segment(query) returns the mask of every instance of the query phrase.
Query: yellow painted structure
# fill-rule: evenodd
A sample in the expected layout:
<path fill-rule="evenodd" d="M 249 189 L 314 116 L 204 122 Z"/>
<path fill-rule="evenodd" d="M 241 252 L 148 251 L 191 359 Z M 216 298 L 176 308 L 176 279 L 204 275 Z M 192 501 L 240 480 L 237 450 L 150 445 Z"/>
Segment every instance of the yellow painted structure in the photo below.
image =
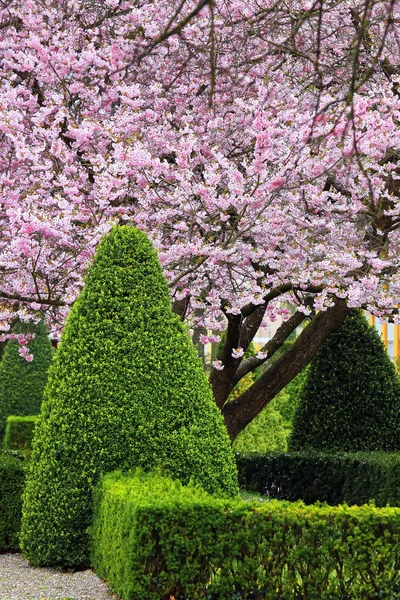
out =
<path fill-rule="evenodd" d="M 387 350 L 388 348 L 388 341 L 389 343 L 388 334 L 388 324 L 386 323 L 382 323 L 381 328 L 381 336 L 386 348 Z"/>
<path fill-rule="evenodd" d="M 400 350 L 400 325 L 395 324 L 394 327 L 394 356 L 395 358 L 399 358 Z"/>
<path fill-rule="evenodd" d="M 395 361 L 400 358 L 400 325 L 395 324 L 391 326 L 389 334 L 389 327 L 388 323 L 379 323 L 379 322 L 374 315 L 369 315 L 369 324 L 375 326 L 380 332 L 381 337 L 384 344 L 391 357 Z"/>

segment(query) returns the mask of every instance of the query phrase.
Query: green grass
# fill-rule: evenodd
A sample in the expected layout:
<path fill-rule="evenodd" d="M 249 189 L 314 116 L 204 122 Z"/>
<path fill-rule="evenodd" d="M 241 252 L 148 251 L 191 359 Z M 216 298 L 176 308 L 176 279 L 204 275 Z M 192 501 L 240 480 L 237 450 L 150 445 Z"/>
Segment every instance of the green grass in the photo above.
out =
<path fill-rule="evenodd" d="M 240 488 L 239 492 L 239 496 L 242 500 L 251 501 L 257 500 L 261 502 L 268 501 L 270 499 L 268 495 L 263 495 L 259 493 L 255 492 L 250 492 L 246 490 Z"/>

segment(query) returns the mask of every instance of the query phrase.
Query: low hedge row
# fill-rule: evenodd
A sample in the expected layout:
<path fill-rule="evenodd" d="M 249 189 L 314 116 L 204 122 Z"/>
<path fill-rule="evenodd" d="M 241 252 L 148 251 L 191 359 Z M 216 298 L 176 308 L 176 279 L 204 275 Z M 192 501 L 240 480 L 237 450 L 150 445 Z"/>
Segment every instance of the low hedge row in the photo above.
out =
<path fill-rule="evenodd" d="M 275 453 L 266 454 L 246 453 L 237 454 L 237 461 L 240 487 L 247 490 L 269 495 L 274 498 L 293 501 L 301 500 L 307 504 L 312 504 L 319 501 L 334 505 L 345 503 L 352 505 L 361 505 L 373 500 L 377 506 L 400 506 L 400 454 L 378 453 L 344 453 L 332 454 L 299 452 L 295 453 Z"/>
<path fill-rule="evenodd" d="M 138 473 L 125 474 L 117 473 L 106 475 L 96 492 L 94 522 L 91 529 L 93 565 L 99 576 L 106 579 L 113 590 L 125 600 L 211 599 L 230 600 L 241 598 L 271 600 L 353 600 L 392 599 L 400 595 L 400 510 L 396 508 L 307 506 L 302 503 L 288 503 L 275 500 L 261 503 L 236 500 L 217 499 L 194 487 L 186 487 L 165 478 Z"/>
<path fill-rule="evenodd" d="M 22 499 L 22 495 L 25 479 L 26 466 L 22 460 L 5 452 L 0 454 L 0 551 L 15 551 L 19 549 L 18 539 L 19 535 L 21 518 Z"/>
<path fill-rule="evenodd" d="M 15 450 L 27 458 L 30 457 L 32 449 L 32 441 L 38 416 L 8 416 L 6 423 L 4 441 L 4 448 L 7 450 Z"/>

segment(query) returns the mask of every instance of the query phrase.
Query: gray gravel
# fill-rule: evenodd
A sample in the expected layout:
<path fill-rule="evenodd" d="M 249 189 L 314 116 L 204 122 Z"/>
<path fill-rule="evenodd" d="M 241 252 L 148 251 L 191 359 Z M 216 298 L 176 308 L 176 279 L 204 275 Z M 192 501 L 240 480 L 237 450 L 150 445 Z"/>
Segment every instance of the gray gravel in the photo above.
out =
<path fill-rule="evenodd" d="M 2 554 L 0 558 L 0 600 L 57 600 L 61 599 L 76 600 L 117 600 L 116 596 L 108 592 L 105 584 L 90 570 L 75 572 L 62 572 L 48 568 L 33 568 L 20 554 Z"/>

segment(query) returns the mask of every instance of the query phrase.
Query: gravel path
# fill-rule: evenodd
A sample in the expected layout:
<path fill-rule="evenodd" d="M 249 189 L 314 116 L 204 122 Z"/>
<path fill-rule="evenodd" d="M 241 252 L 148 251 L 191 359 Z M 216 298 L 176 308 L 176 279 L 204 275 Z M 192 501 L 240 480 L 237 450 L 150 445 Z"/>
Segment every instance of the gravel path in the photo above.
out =
<path fill-rule="evenodd" d="M 20 554 L 5 554 L 0 556 L 0 600 L 54 600 L 58 599 L 79 600 L 117 600 L 116 596 L 109 593 L 105 584 L 90 570 L 72 573 L 68 572 L 62 572 L 48 568 L 33 568 Z"/>

